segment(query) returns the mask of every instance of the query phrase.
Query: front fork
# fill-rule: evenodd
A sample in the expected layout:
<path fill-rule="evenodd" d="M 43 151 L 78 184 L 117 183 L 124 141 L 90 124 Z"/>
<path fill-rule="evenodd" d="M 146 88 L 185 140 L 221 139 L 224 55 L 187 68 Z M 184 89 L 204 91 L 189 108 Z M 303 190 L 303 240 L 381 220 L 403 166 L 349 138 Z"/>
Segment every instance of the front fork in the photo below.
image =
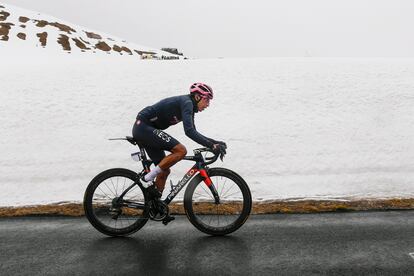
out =
<path fill-rule="evenodd" d="M 215 204 L 220 204 L 220 199 L 217 191 L 211 180 L 211 179 L 208 174 L 206 170 L 204 169 L 200 169 L 200 174 L 203 178 L 204 183 L 207 185 L 211 192 L 215 200 Z"/>

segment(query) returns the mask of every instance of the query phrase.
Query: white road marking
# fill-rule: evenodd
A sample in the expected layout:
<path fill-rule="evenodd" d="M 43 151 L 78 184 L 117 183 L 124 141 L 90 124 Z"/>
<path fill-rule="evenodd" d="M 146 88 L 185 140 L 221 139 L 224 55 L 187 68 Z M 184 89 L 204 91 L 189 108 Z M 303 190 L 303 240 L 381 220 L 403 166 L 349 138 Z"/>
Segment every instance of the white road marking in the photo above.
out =
<path fill-rule="evenodd" d="M 409 252 L 409 256 L 411 256 L 414 260 L 414 252 L 410 253 Z"/>

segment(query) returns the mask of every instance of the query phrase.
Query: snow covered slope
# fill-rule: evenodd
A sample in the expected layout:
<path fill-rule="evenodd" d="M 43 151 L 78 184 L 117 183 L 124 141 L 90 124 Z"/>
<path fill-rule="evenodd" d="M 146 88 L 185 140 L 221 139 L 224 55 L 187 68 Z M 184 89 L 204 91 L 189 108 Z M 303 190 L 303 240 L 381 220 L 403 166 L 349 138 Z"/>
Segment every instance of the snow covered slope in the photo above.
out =
<path fill-rule="evenodd" d="M 110 138 L 130 135 L 135 117 L 139 110 L 165 97 L 187 93 L 190 83 L 203 80 L 215 89 L 215 98 L 208 109 L 196 115 L 197 129 L 206 136 L 226 141 L 229 147 L 224 163 L 218 162 L 212 166 L 224 166 L 240 173 L 250 185 L 254 200 L 305 198 L 331 199 L 364 198 L 414 197 L 414 60 L 406 59 L 221 59 L 137 62 L 133 59 L 111 59 L 103 58 L 74 60 L 67 55 L 50 60 L 0 61 L 0 154 L 0 206 L 48 203 L 62 201 L 81 201 L 86 186 L 95 175 L 108 168 L 121 167 L 137 170 L 140 166 L 129 157 L 137 149 L 127 142 L 106 140 Z M 186 145 L 189 153 L 198 146 L 185 136 L 180 123 L 166 131 Z M 192 164 L 186 160 L 173 167 L 171 178 L 175 184 Z"/>
<path fill-rule="evenodd" d="M 183 58 L 179 56 L 171 54 L 167 52 L 139 45 L 134 44 L 107 34 L 88 29 L 50 16 L 23 9 L 10 5 L 0 3 L 0 56 L 7 56 L 11 55 L 26 56 L 36 54 L 45 54 L 49 55 L 60 54 L 69 54 L 73 55 L 86 54 L 123 56 L 127 56 L 136 59 L 146 56 L 161 57 L 168 57 Z"/>

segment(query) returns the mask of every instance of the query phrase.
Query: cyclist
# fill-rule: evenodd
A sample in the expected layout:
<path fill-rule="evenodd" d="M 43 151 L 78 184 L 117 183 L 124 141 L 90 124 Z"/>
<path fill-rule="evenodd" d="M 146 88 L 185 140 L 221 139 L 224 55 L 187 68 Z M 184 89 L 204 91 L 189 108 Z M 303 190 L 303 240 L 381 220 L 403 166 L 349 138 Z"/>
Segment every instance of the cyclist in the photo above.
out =
<path fill-rule="evenodd" d="M 203 136 L 197 131 L 194 122 L 194 113 L 200 112 L 207 108 L 213 98 L 213 91 L 211 87 L 203 83 L 195 83 L 190 86 L 190 94 L 166 98 L 151 106 L 146 107 L 138 113 L 133 128 L 132 133 L 135 140 L 143 145 L 152 161 L 154 162 L 155 168 L 141 178 L 141 181 L 151 196 L 155 198 L 160 198 L 164 189 L 167 178 L 170 173 L 170 167 L 183 159 L 187 152 L 186 147 L 177 140 L 165 132 L 163 130 L 182 121 L 185 133 L 190 138 L 196 142 L 204 146 L 212 149 L 216 154 L 221 153 L 226 153 L 226 143 Z M 168 151 L 171 153 L 166 156 L 164 151 Z M 155 186 L 153 185 L 155 178 Z"/>

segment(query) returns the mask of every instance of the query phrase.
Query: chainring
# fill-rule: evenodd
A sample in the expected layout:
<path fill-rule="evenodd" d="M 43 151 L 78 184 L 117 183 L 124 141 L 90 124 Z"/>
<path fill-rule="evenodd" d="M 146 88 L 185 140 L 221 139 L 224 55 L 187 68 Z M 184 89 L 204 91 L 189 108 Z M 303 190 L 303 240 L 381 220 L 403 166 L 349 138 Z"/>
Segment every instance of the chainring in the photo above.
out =
<path fill-rule="evenodd" d="M 157 221 L 161 221 L 166 218 L 169 214 L 169 207 L 163 201 L 159 200 L 153 200 L 149 202 L 150 209 L 149 210 L 149 215 L 150 219 Z"/>

